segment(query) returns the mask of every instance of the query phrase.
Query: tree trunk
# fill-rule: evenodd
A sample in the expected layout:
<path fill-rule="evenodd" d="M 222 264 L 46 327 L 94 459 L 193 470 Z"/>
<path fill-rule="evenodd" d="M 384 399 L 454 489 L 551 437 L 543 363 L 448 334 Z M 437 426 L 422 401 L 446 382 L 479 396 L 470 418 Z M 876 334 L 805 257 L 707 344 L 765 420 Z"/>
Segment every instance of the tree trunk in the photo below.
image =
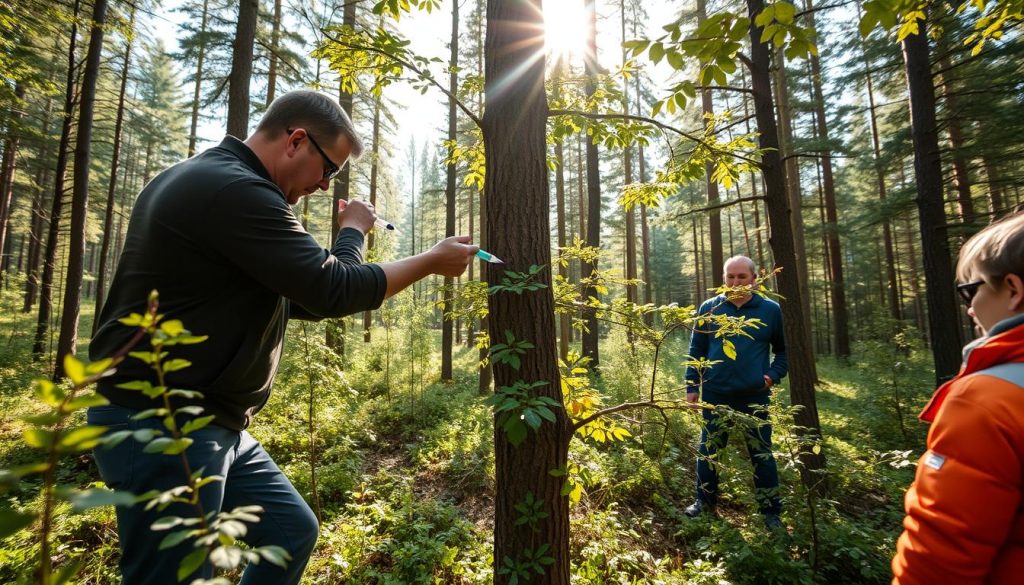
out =
<path fill-rule="evenodd" d="M 374 96 L 373 124 L 372 133 L 372 150 L 370 158 L 371 170 L 370 168 L 369 196 L 371 205 L 376 206 L 377 202 L 377 195 L 379 184 L 380 126 L 381 96 Z M 364 343 L 369 343 L 371 339 L 372 319 L 372 311 L 366 310 L 363 314 Z M 367 239 L 367 252 L 368 256 L 375 247 L 375 230 L 371 230 Z"/>
<path fill-rule="evenodd" d="M 336 219 L 337 212 L 340 201 L 348 201 L 351 196 L 351 170 L 349 165 L 345 165 L 335 178 L 334 183 L 332 204 L 330 212 L 331 238 L 332 245 L 337 239 L 340 229 Z M 335 327 L 328 326 L 324 343 L 340 357 L 345 358 L 345 337 L 346 323 L 345 318 L 331 320 Z M 353 95 L 345 91 L 345 79 L 339 79 L 339 103 L 347 115 L 352 119 L 353 105 Z M 344 4 L 343 15 L 343 25 L 355 27 L 356 2 L 348 2 Z"/>
<path fill-rule="evenodd" d="M 458 88 L 458 78 L 457 71 L 459 43 L 459 21 L 458 2 L 452 2 L 452 11 L 449 72 L 449 90 L 451 94 L 448 101 L 448 140 L 452 145 L 449 155 L 454 151 L 457 134 L 457 112 L 455 98 Z M 456 204 L 456 167 L 453 162 L 446 167 L 445 212 L 445 237 L 455 236 Z M 450 382 L 453 377 L 452 367 L 453 353 L 453 322 L 442 314 L 442 353 L 441 376 L 442 382 Z M 453 277 L 444 277 L 445 304 L 445 311 L 450 311 L 453 295 Z"/>
<path fill-rule="evenodd" d="M 954 282 L 943 201 L 943 184 L 936 118 L 936 105 L 925 25 L 921 23 L 921 33 L 909 35 L 902 41 L 909 95 L 917 197 L 925 277 L 929 327 L 937 384 L 954 375 L 959 369 L 961 340 L 956 327 L 948 318 L 959 310 L 954 295 Z"/>
<path fill-rule="evenodd" d="M 229 76 L 229 89 L 227 119 L 227 133 L 241 140 L 248 138 L 248 131 L 250 108 L 250 87 L 253 65 L 253 53 L 258 14 L 258 0 L 240 0 L 235 40 L 233 44 L 232 67 Z"/>
<path fill-rule="evenodd" d="M 269 57 L 270 61 L 268 71 L 268 81 L 266 103 L 268 107 L 274 99 L 276 93 L 277 73 L 278 63 L 279 59 L 278 54 L 281 32 L 282 6 L 282 0 L 274 0 L 274 13 L 272 27 L 270 53 Z"/>
<path fill-rule="evenodd" d="M 119 168 L 126 90 L 129 73 L 130 58 L 134 36 L 135 6 L 131 5 L 129 25 L 124 56 L 113 140 L 113 151 L 110 166 L 110 178 L 105 209 L 99 263 L 96 279 L 96 298 L 92 332 L 95 333 L 100 323 L 99 317 L 105 300 L 105 288 L 107 268 L 107 262 L 111 243 L 118 167 Z"/>
<path fill-rule="evenodd" d="M 14 98 L 14 109 L 12 117 L 7 126 L 7 137 L 5 141 L 3 155 L 0 161 L 0 251 L 5 248 L 9 229 L 13 191 L 14 177 L 16 165 L 16 156 L 19 146 L 21 134 L 20 122 L 24 116 L 24 109 L 21 105 L 25 95 L 25 86 L 19 82 L 15 85 Z"/>
<path fill-rule="evenodd" d="M 562 251 L 567 245 L 566 230 L 567 219 L 565 201 L 565 160 L 562 141 L 557 141 L 554 146 L 554 154 L 556 162 L 555 175 L 557 244 L 559 248 L 559 259 L 561 259 Z M 569 313 L 559 313 L 559 355 L 563 360 L 567 359 L 571 332 L 571 323 Z M 562 82 L 565 71 L 565 63 L 564 58 L 560 58 L 556 71 L 557 78 L 554 91 L 555 99 L 559 99 L 560 92 L 558 84 Z M 558 274 L 564 279 L 568 280 L 568 267 L 559 260 L 558 265 Z"/>
<path fill-rule="evenodd" d="M 778 285 L 783 298 L 782 306 L 787 355 L 789 359 L 790 395 L 792 405 L 803 407 L 793 416 L 800 433 L 814 439 L 821 437 L 820 425 L 815 396 L 815 377 L 812 367 L 814 357 L 808 342 L 810 336 L 803 299 L 804 293 L 798 273 L 798 258 L 793 237 L 791 214 L 795 213 L 787 196 L 785 175 L 779 149 L 779 136 L 774 115 L 770 74 L 771 58 L 769 45 L 760 42 L 761 28 L 754 23 L 754 19 L 763 9 L 763 0 L 747 0 L 750 21 L 751 57 L 751 79 L 755 113 L 759 134 L 759 145 L 763 152 L 761 165 L 766 191 L 766 200 L 771 231 L 769 241 L 776 261 L 783 269 Z M 801 478 L 806 487 L 819 491 L 824 488 L 822 477 L 815 472 L 826 469 L 823 450 L 816 453 L 806 444 L 799 452 Z"/>
<path fill-rule="evenodd" d="M 191 124 L 187 157 L 194 156 L 197 139 L 197 132 L 204 64 L 206 53 L 206 31 L 208 23 L 208 8 L 209 0 L 204 0 L 201 24 L 199 36 L 199 43 L 191 115 Z"/>
<path fill-rule="evenodd" d="M 636 223 L 634 207 L 630 207 L 624 212 L 625 230 L 625 244 L 624 248 L 625 260 L 625 278 L 634 282 L 637 278 Z M 623 158 L 624 186 L 629 185 L 633 180 L 632 147 L 627 145 L 623 152 Z M 622 96 L 623 110 L 626 115 L 630 115 L 629 77 L 624 71 L 623 76 L 623 92 Z M 624 44 L 628 39 L 626 35 L 626 0 L 620 0 L 620 9 L 621 40 Z M 637 285 L 631 283 L 626 285 L 626 298 L 627 302 L 636 304 L 638 302 Z M 628 62 L 626 51 L 623 44 L 621 59 L 624 66 Z"/>
<path fill-rule="evenodd" d="M 824 146 L 820 154 L 823 193 L 826 219 L 825 231 L 828 253 L 832 311 L 834 328 L 835 354 L 842 359 L 850 356 L 850 340 L 848 322 L 848 313 L 837 216 L 837 206 L 832 167 L 832 158 L 822 85 L 821 67 L 819 58 L 812 54 L 810 58 L 814 106 L 819 139 Z M 806 1 L 809 25 L 814 29 L 814 20 L 811 0 Z"/>
<path fill-rule="evenodd" d="M 711 279 L 715 289 L 723 285 L 724 258 L 720 209 L 711 209 L 708 215 L 712 270 Z M 707 202 L 709 207 L 716 207 L 720 199 L 718 183 L 712 180 L 714 166 L 709 160 L 705 165 L 707 192 Z M 705 127 L 713 122 L 707 117 L 715 115 L 711 89 L 701 89 L 701 96 L 702 112 L 705 117 Z M 697 0 L 697 22 L 699 27 L 707 19 L 706 0 Z"/>
<path fill-rule="evenodd" d="M 35 360 L 41 359 L 45 350 L 45 339 L 48 331 L 52 308 L 52 290 L 60 221 L 62 212 L 64 184 L 70 140 L 73 122 L 73 112 L 75 99 L 77 23 L 81 0 L 75 0 L 72 24 L 69 37 L 68 62 L 62 132 L 58 148 L 51 213 L 43 262 L 43 272 L 40 285 L 40 299 L 36 330 L 34 336 L 32 353 Z"/>
<path fill-rule="evenodd" d="M 486 51 L 486 106 L 482 123 L 487 162 L 485 191 L 489 206 L 488 225 L 491 251 L 510 262 L 506 267 L 487 266 L 488 282 L 498 282 L 504 269 L 526 271 L 530 265 L 550 265 L 549 210 L 545 143 L 547 107 L 544 86 L 544 60 L 535 58 L 543 49 L 543 37 L 534 33 L 543 26 L 540 0 L 520 1 L 494 0 L 488 1 Z M 569 523 L 567 498 L 560 493 L 564 481 L 550 472 L 565 469 L 571 430 L 563 408 L 554 408 L 555 422 L 543 421 L 536 432 L 529 430 L 523 444 L 514 447 L 500 424 L 495 424 L 495 470 L 496 474 L 494 554 L 495 584 L 510 583 L 510 575 L 500 570 L 510 562 L 519 564 L 535 554 L 552 558 L 554 562 L 535 573 L 516 579 L 536 584 L 565 585 L 569 583 Z M 522 295 L 503 293 L 490 297 L 490 333 L 492 340 L 504 340 L 506 331 L 535 345 L 522 359 L 521 368 L 515 369 L 504 363 L 492 366 L 497 388 L 543 382 L 528 391 L 531 396 L 546 396 L 562 405 L 554 339 L 553 299 L 550 272 L 544 272 L 539 280 L 547 287 Z M 515 508 L 524 505 L 544 512 L 545 517 L 521 523 L 522 513 Z M 501 83 L 514 77 L 515 83 Z"/>
<path fill-rule="evenodd" d="M 971 193 L 971 184 L 968 169 L 968 165 L 963 153 L 964 137 L 956 96 L 949 79 L 952 66 L 948 51 L 943 51 L 943 56 L 939 59 L 940 68 L 946 72 L 940 76 L 948 118 L 945 123 L 950 143 L 953 171 L 953 184 L 956 190 L 960 215 L 964 224 L 970 228 L 975 226 L 977 219 Z"/>
<path fill-rule="evenodd" d="M 587 228 L 585 241 L 587 246 L 600 249 L 601 207 L 600 164 L 597 145 L 593 139 L 588 138 L 586 142 Z M 585 8 L 587 23 L 587 45 L 584 55 L 586 81 L 585 86 L 585 94 L 589 99 L 596 92 L 599 69 L 597 58 L 596 31 L 596 0 L 585 0 Z M 582 337 L 582 354 L 591 359 L 591 366 L 594 372 L 599 372 L 599 323 L 595 311 L 587 309 L 584 314 L 585 328 Z M 595 258 L 594 262 L 582 262 L 581 267 L 581 278 L 591 278 L 598 267 L 598 263 Z M 584 302 L 599 295 L 593 286 L 585 286 L 583 293 Z"/>
<path fill-rule="evenodd" d="M 97 82 L 99 74 L 107 7 L 107 0 L 95 0 L 92 18 L 92 28 L 80 95 L 79 115 L 74 162 L 73 187 L 70 230 L 68 244 L 68 260 L 63 303 L 63 309 L 53 379 L 58 380 L 64 377 L 63 356 L 76 353 L 81 300 L 85 248 L 92 133 Z"/>

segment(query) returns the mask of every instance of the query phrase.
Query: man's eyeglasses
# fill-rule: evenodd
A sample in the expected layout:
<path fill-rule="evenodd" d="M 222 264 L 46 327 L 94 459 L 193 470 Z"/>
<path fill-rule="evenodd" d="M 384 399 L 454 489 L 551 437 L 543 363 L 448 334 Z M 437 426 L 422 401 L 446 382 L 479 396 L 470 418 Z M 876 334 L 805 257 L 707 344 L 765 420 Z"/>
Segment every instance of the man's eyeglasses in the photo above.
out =
<path fill-rule="evenodd" d="M 307 130 L 306 135 L 309 138 L 310 142 L 322 157 L 326 163 L 326 165 L 323 176 L 323 180 L 331 180 L 339 174 L 344 165 L 338 165 L 331 160 L 309 132 Z M 294 130 L 290 128 L 286 130 L 289 134 Z"/>
<path fill-rule="evenodd" d="M 967 306 L 971 306 L 973 299 L 976 295 L 980 286 L 985 283 L 984 279 L 957 285 L 956 289 L 959 294 Z"/>

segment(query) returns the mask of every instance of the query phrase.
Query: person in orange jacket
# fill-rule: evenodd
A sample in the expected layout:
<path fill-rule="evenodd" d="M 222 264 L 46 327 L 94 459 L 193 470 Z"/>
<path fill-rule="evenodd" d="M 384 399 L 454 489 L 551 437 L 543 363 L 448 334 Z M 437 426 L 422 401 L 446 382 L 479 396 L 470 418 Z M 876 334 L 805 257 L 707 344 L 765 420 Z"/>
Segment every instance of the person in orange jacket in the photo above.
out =
<path fill-rule="evenodd" d="M 921 584 L 1024 583 L 1024 514 L 1022 494 L 1024 487 L 1024 213 L 1017 213 L 983 229 L 962 246 L 957 267 L 958 291 L 968 305 L 968 313 L 985 335 L 964 347 L 964 363 L 958 375 L 938 389 L 919 418 L 932 424 L 927 437 L 927 450 L 919 460 L 915 480 L 906 493 L 904 527 L 892 562 L 893 584 L 910 585 Z"/>

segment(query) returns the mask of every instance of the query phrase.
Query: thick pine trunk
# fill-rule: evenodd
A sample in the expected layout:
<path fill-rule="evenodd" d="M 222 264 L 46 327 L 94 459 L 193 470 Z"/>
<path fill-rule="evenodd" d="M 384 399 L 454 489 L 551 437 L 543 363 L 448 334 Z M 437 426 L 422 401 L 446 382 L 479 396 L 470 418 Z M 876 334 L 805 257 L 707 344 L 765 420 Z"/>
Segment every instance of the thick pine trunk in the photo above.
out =
<path fill-rule="evenodd" d="M 60 334 L 58 339 L 57 356 L 53 377 L 56 381 L 64 376 L 62 356 L 76 353 L 79 322 L 84 264 L 92 135 L 96 87 L 99 74 L 107 7 L 107 0 L 95 0 L 92 17 L 92 28 L 80 95 L 80 105 L 74 162 L 74 171 L 68 256 Z"/>
<path fill-rule="evenodd" d="M 542 27 L 540 1 L 489 0 L 488 4 L 486 48 L 486 107 L 482 123 L 487 160 L 485 196 L 489 206 L 488 227 L 490 250 L 510 263 L 504 267 L 487 266 L 487 281 L 497 283 L 505 269 L 524 272 L 532 264 L 550 267 L 549 210 L 545 143 L 547 107 L 544 89 L 544 61 L 534 56 L 543 49 L 543 38 L 534 32 Z M 563 408 L 554 408 L 555 422 L 543 421 L 537 432 L 530 430 L 521 445 L 513 447 L 502 427 L 495 424 L 495 470 L 496 474 L 494 563 L 496 584 L 508 584 L 510 575 L 500 572 L 509 560 L 519 562 L 538 551 L 555 560 L 539 574 L 531 574 L 530 584 L 568 585 L 569 581 L 569 525 L 567 497 L 561 495 L 562 479 L 550 473 L 566 467 L 570 427 Z M 536 346 L 523 356 L 521 367 L 515 370 L 506 364 L 493 364 L 496 388 L 509 387 L 521 381 L 544 383 L 528 392 L 562 402 L 556 358 L 554 315 L 550 272 L 544 271 L 540 279 L 547 288 L 520 295 L 500 293 L 490 297 L 490 339 L 503 341 L 506 331 Z M 523 514 L 515 506 L 532 501 L 547 515 L 535 522 L 516 522 Z M 516 83 L 500 83 L 514 75 Z"/>
<path fill-rule="evenodd" d="M 258 0 L 240 0 L 237 21 L 236 35 L 233 43 L 232 66 L 229 76 L 229 89 L 227 119 L 227 133 L 241 140 L 247 139 L 250 109 L 250 85 L 253 69 L 253 53 L 258 14 Z"/>
<path fill-rule="evenodd" d="M 282 0 L 274 0 L 274 14 L 273 18 L 268 73 L 268 81 L 266 103 L 268 107 L 274 99 L 276 92 L 278 61 L 279 61 L 278 52 L 280 43 L 282 11 Z"/>
<path fill-rule="evenodd" d="M 764 152 L 761 163 L 766 192 L 766 201 L 771 231 L 769 241 L 775 260 L 784 269 L 778 280 L 779 291 L 784 298 L 782 306 L 786 347 L 789 364 L 789 383 L 791 404 L 802 407 L 794 416 L 795 422 L 803 434 L 815 439 L 822 437 L 815 395 L 815 375 L 812 366 L 814 358 L 809 343 L 809 327 L 803 301 L 804 292 L 798 273 L 798 258 L 792 232 L 791 214 L 795 213 L 787 196 L 785 172 L 779 151 L 779 135 L 774 114 L 770 74 L 771 58 L 769 45 L 760 42 L 761 28 L 754 23 L 755 16 L 763 10 L 763 0 L 747 0 L 750 21 L 751 57 L 751 80 L 755 113 L 759 134 L 759 146 Z M 808 446 L 803 446 L 799 453 L 801 477 L 806 487 L 817 490 L 824 487 L 823 478 L 817 473 L 825 469 L 825 459 L 823 451 L 816 453 Z"/>
<path fill-rule="evenodd" d="M 40 286 L 40 301 L 32 352 L 35 360 L 41 359 L 45 350 L 45 343 L 52 311 L 52 290 L 59 233 L 59 229 L 63 206 L 65 176 L 73 121 L 73 112 L 75 100 L 76 62 L 75 56 L 77 40 L 77 20 L 81 1 L 76 0 L 74 7 L 72 25 L 69 39 L 68 58 L 62 131 L 58 149 L 55 173 L 54 188 L 49 225 L 43 261 L 43 270 Z"/>
<path fill-rule="evenodd" d="M 954 281 L 943 200 L 943 184 L 936 118 L 935 90 L 930 66 L 928 41 L 923 24 L 921 33 L 907 36 L 902 43 L 909 94 L 917 196 L 916 200 L 919 216 L 925 278 L 929 329 L 937 383 L 956 374 L 961 360 L 960 350 L 961 340 L 955 322 L 949 318 L 960 310 L 954 297 Z"/>

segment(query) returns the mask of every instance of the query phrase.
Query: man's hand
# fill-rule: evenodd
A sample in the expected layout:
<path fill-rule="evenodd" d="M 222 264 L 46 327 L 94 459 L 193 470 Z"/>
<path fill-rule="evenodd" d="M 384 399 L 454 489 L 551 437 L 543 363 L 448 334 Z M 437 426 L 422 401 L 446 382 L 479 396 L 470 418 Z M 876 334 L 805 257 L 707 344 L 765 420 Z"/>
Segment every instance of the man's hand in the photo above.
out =
<path fill-rule="evenodd" d="M 699 409 L 698 401 L 699 403 L 699 393 L 695 392 L 688 392 L 686 395 L 687 407 L 693 409 Z"/>
<path fill-rule="evenodd" d="M 480 247 L 476 245 L 470 244 L 471 236 L 463 235 L 446 238 L 434 245 L 428 253 L 431 259 L 431 273 L 449 277 L 456 277 L 464 273 L 469 264 Z"/>
<path fill-rule="evenodd" d="M 765 384 L 764 389 L 771 389 L 774 384 L 774 383 L 772 379 L 769 375 L 765 374 L 763 377 L 765 381 Z"/>
<path fill-rule="evenodd" d="M 357 199 L 347 201 L 339 199 L 338 206 L 337 220 L 341 229 L 351 227 L 360 231 L 364 234 L 368 233 L 373 226 L 376 219 L 376 213 L 373 205 L 363 200 Z"/>

